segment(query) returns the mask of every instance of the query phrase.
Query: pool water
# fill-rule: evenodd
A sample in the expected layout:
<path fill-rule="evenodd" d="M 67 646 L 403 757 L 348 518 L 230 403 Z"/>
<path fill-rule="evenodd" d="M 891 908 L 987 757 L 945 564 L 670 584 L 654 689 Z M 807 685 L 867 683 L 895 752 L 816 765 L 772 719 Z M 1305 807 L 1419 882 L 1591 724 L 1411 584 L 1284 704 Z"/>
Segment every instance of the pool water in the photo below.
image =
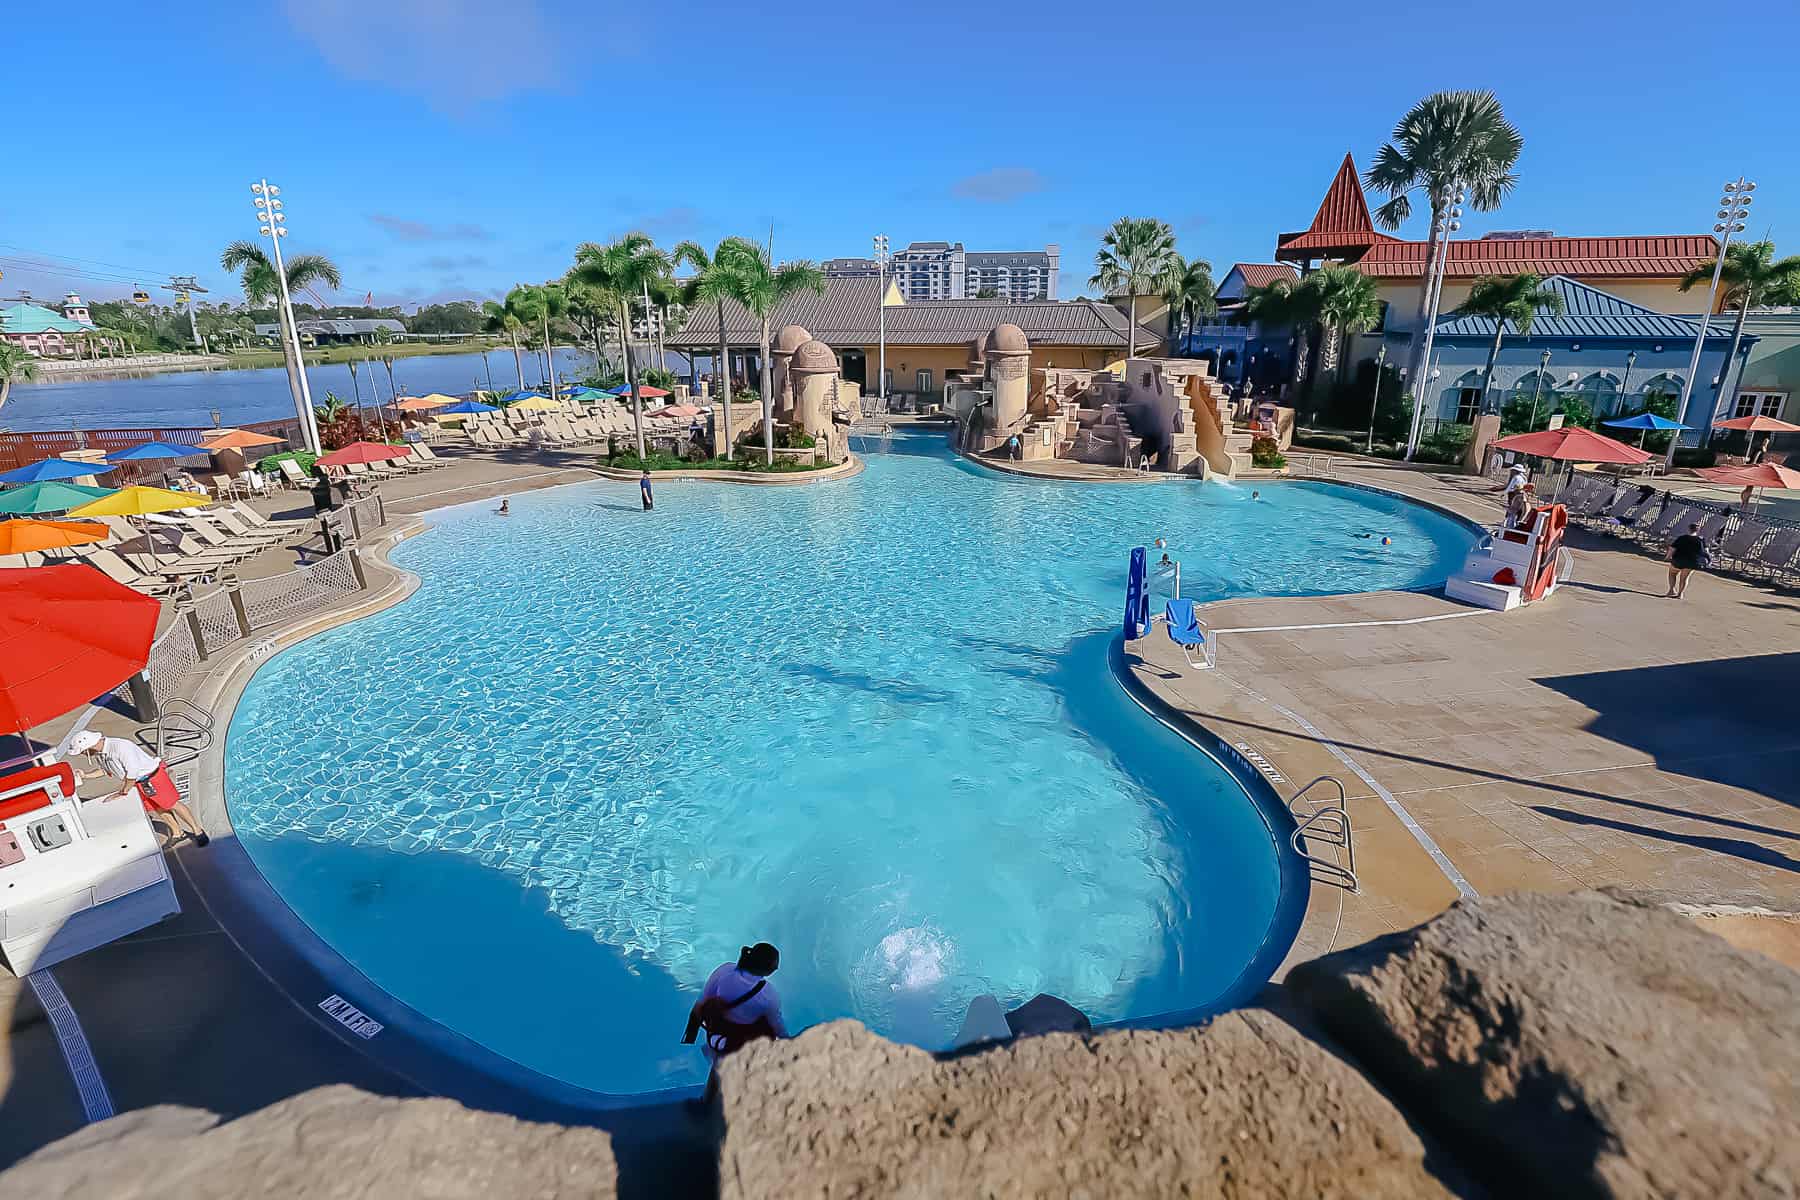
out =
<path fill-rule="evenodd" d="M 602 1093 L 639 1093 L 703 1080 L 704 1062 L 677 1039 L 706 974 L 753 940 L 781 948 L 778 988 L 791 1026 L 851 1015 L 883 1033 L 934 1048 L 948 1044 L 971 997 L 989 991 L 1009 1005 L 1050 991 L 1101 1021 L 1193 1010 L 1221 1000 L 1270 939 L 1279 895 L 1277 845 L 1236 781 L 1131 704 L 1107 669 L 1130 547 L 1167 537 L 1187 595 L 1310 594 L 1441 583 L 1472 540 L 1449 518 L 1375 493 L 1320 484 L 1224 485 L 1083 485 L 1001 477 L 953 458 L 935 432 L 870 441 L 861 476 L 798 488 L 664 481 L 655 513 L 639 512 L 636 485 L 598 482 L 515 496 L 505 519 L 488 502 L 443 511 L 392 556 L 424 582 L 405 604 L 289 648 L 259 669 L 230 722 L 226 778 L 234 825 L 259 869 L 309 926 L 379 985 L 435 1020 L 528 1067 Z"/>

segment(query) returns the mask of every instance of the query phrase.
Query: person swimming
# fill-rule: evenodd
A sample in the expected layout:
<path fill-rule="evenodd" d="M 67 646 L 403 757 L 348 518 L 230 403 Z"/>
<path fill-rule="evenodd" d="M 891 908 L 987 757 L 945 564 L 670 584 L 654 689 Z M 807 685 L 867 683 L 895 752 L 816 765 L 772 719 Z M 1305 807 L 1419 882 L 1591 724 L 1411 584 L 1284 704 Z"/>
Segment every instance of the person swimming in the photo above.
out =
<path fill-rule="evenodd" d="M 1259 501 L 1261 498 L 1259 490 L 1253 490 L 1250 497 L 1251 501 Z"/>
<path fill-rule="evenodd" d="M 496 511 L 496 515 L 510 515 L 509 502 L 509 498 L 503 498 L 499 507 Z"/>

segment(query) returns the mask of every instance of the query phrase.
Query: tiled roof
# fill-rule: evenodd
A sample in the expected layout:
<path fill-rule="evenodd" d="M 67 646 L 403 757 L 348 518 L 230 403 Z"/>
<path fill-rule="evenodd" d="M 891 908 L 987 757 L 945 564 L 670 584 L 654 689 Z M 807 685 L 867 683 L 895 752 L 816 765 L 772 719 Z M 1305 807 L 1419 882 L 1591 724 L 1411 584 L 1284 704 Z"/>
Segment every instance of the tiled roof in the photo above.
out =
<path fill-rule="evenodd" d="M 1661 339 L 1689 342 L 1700 332 L 1697 320 L 1664 314 L 1560 275 L 1547 279 L 1544 285 L 1562 297 L 1566 312 L 1560 316 L 1541 315 L 1532 323 L 1532 338 L 1612 338 Z M 1472 337 L 1486 342 L 1493 338 L 1496 324 L 1492 318 L 1450 314 L 1439 319 L 1437 337 Z M 1729 323 L 1715 322 L 1708 340 L 1729 333 Z"/>
<path fill-rule="evenodd" d="M 1453 279 L 1531 271 L 1540 275 L 1566 274 L 1593 277 L 1674 277 L 1714 261 L 1719 245 L 1710 235 L 1672 235 L 1640 237 L 1563 237 L 1509 240 L 1476 239 L 1451 242 L 1447 275 Z M 1379 278 L 1417 278 L 1424 273 L 1426 243 L 1398 241 L 1373 247 L 1353 265 L 1361 272 Z"/>
<path fill-rule="evenodd" d="M 1296 280 L 1300 277 L 1298 268 L 1289 263 L 1235 263 L 1231 270 L 1239 273 L 1246 287 L 1266 287 L 1277 279 Z"/>
<path fill-rule="evenodd" d="M 68 319 L 49 309 L 29 303 L 17 303 L 0 309 L 0 332 L 7 334 L 35 334 L 47 332 L 58 332 L 69 333 L 90 331 L 95 327 Z"/>
<path fill-rule="evenodd" d="M 1278 236 L 1278 253 L 1297 250 L 1351 249 L 1395 241 L 1392 237 L 1375 231 L 1352 155 L 1347 152 L 1308 230 Z"/>
<path fill-rule="evenodd" d="M 1127 317 L 1110 304 L 1092 300 L 1018 302 L 968 299 L 907 302 L 886 307 L 887 338 L 891 345 L 965 344 L 1005 322 L 1019 326 L 1034 344 L 1113 347 L 1126 345 Z M 807 291 L 789 299 L 770 319 L 771 332 L 791 323 L 801 325 L 819 340 L 836 347 L 861 347 L 875 343 L 878 336 L 878 281 L 869 277 L 828 278 L 823 296 Z M 668 342 L 672 347 L 703 349 L 718 342 L 716 307 L 704 304 L 693 311 L 683 329 Z M 742 306 L 728 302 L 724 309 L 728 342 L 737 348 L 758 345 L 761 324 Z M 1139 327 L 1139 344 L 1153 344 L 1161 339 L 1155 332 Z"/>

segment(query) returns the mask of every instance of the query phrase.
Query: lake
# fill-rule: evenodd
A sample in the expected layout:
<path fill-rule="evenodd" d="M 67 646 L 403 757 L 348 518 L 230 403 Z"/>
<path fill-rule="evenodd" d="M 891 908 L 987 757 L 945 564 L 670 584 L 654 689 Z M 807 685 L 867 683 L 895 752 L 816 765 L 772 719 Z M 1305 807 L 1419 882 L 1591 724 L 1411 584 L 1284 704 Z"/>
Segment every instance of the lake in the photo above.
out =
<path fill-rule="evenodd" d="M 9 402 L 0 413 L 0 431 L 37 432 L 147 427 L 155 428 L 212 427 L 214 410 L 224 426 L 294 416 L 295 408 L 284 369 L 276 367 L 260 369 L 207 369 L 14 384 Z M 399 396 L 436 392 L 458 395 L 492 386 L 508 393 L 518 381 L 511 349 L 504 347 L 487 352 L 398 358 L 393 365 L 393 384 Z M 315 404 L 323 403 L 328 389 L 350 404 L 360 395 L 364 404 L 392 399 L 387 371 L 379 362 L 359 365 L 355 385 L 347 363 L 308 366 L 307 373 Z M 572 348 L 557 348 L 555 353 L 558 381 L 592 369 L 594 355 Z M 543 380 L 542 353 L 525 355 L 524 372 L 528 386 Z"/>

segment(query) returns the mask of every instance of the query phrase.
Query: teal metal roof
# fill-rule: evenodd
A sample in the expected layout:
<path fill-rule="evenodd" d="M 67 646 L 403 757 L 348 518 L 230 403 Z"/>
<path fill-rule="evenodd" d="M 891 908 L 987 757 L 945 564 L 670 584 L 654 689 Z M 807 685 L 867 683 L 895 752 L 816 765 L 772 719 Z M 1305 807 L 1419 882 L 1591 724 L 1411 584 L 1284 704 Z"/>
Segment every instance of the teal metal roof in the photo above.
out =
<path fill-rule="evenodd" d="M 1661 313 L 1558 274 L 1547 278 L 1544 285 L 1561 296 L 1566 311 L 1560 316 L 1541 315 L 1532 323 L 1532 338 L 1616 338 L 1682 340 L 1695 338 L 1699 331 L 1699 321 Z M 1496 322 L 1488 317 L 1462 316 L 1452 313 L 1439 318 L 1437 337 L 1470 337 L 1492 340 Z M 1729 331 L 1729 322 L 1715 318 L 1708 338 Z M 1509 324 L 1508 334 L 1517 334 Z"/>
<path fill-rule="evenodd" d="M 61 332 L 68 333 L 90 331 L 92 326 L 65 318 L 50 309 L 27 303 L 17 303 L 0 309 L 0 331 L 9 334 L 34 334 L 48 332 Z"/>

